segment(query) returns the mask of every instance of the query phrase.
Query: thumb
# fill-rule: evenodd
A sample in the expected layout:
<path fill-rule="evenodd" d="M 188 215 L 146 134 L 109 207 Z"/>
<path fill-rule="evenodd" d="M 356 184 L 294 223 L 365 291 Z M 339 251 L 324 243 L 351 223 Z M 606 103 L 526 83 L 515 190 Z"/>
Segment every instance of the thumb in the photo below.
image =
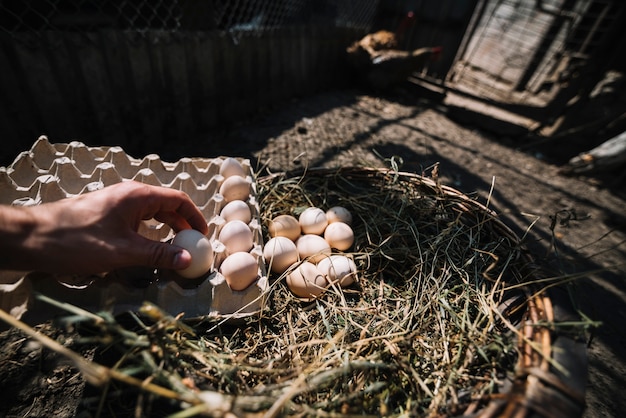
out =
<path fill-rule="evenodd" d="M 144 238 L 144 242 L 135 247 L 139 253 L 137 256 L 142 265 L 157 268 L 177 270 L 183 269 L 187 267 L 191 264 L 191 254 L 186 250 L 181 247 L 168 243 L 156 241 Z"/>

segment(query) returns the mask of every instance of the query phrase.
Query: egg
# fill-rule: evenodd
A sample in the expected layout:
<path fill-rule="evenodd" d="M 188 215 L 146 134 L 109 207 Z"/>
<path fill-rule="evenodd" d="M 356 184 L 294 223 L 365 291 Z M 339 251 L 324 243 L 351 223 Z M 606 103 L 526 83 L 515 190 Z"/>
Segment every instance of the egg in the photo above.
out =
<path fill-rule="evenodd" d="M 190 229 L 186 229 L 178 232 L 173 239 L 172 244 L 186 249 L 191 254 L 191 263 L 186 269 L 177 270 L 178 274 L 183 277 L 193 279 L 200 277 L 209 271 L 213 262 L 214 256 L 212 246 L 210 240 L 203 234 L 196 230 Z"/>
<path fill-rule="evenodd" d="M 326 256 L 331 254 L 331 248 L 327 241 L 321 236 L 313 234 L 306 234 L 299 237 L 295 244 L 301 261 L 307 259 L 312 262 L 316 263 Z"/>
<path fill-rule="evenodd" d="M 253 234 L 248 224 L 240 220 L 233 220 L 224 224 L 221 229 L 218 236 L 218 240 L 225 246 L 228 253 L 233 253 L 241 251 L 248 251 L 254 246 L 253 238 Z"/>
<path fill-rule="evenodd" d="M 345 207 L 339 206 L 334 206 L 327 210 L 326 213 L 327 219 L 329 224 L 335 222 L 343 222 L 351 226 L 352 220 L 352 215 Z"/>
<path fill-rule="evenodd" d="M 270 267 L 271 271 L 281 274 L 292 264 L 298 261 L 298 252 L 295 243 L 287 237 L 277 236 L 268 240 L 263 249 L 263 255 L 266 262 Z"/>
<path fill-rule="evenodd" d="M 250 194 L 251 188 L 250 182 L 246 178 L 239 176 L 236 175 L 225 178 L 219 189 L 219 193 L 223 196 L 226 202 L 230 202 L 236 200 L 242 200 L 244 201 L 248 199 Z"/>
<path fill-rule="evenodd" d="M 286 283 L 290 290 L 297 296 L 301 298 L 315 298 L 322 294 L 328 286 L 328 282 L 324 276 L 314 264 L 308 261 L 304 261 L 298 265 L 294 265 L 286 277 Z"/>
<path fill-rule="evenodd" d="M 219 174 L 226 178 L 233 176 L 237 176 L 244 177 L 246 176 L 246 172 L 243 166 L 236 158 L 228 157 L 223 160 L 220 166 Z"/>
<path fill-rule="evenodd" d="M 299 217 L 299 221 L 303 234 L 312 234 L 321 235 L 324 231 L 328 223 L 327 219 L 326 214 L 322 209 L 315 207 L 309 207 L 302 212 Z"/>
<path fill-rule="evenodd" d="M 317 265 L 319 271 L 331 282 L 337 282 L 340 286 L 344 287 L 348 286 L 354 282 L 357 270 L 354 261 L 349 257 L 341 255 L 331 255 L 331 256 L 323 258 Z"/>
<path fill-rule="evenodd" d="M 228 222 L 234 220 L 241 220 L 247 224 L 251 222 L 252 216 L 251 210 L 247 203 L 241 200 L 234 200 L 227 203 L 221 210 L 220 215 L 224 220 Z"/>
<path fill-rule="evenodd" d="M 300 225 L 298 221 L 294 216 L 288 215 L 279 215 L 270 221 L 268 227 L 268 231 L 271 237 L 279 236 L 283 236 L 288 238 L 294 241 L 301 235 L 301 229 Z"/>
<path fill-rule="evenodd" d="M 354 233 L 350 226 L 343 222 L 333 222 L 328 225 L 324 232 L 324 238 L 332 248 L 342 251 L 349 249 L 352 245 L 354 241 Z"/>
<path fill-rule="evenodd" d="M 220 266 L 220 271 L 230 288 L 235 291 L 239 291 L 244 290 L 257 280 L 258 276 L 258 263 L 256 258 L 251 254 L 247 252 L 235 252 L 226 257 L 222 262 Z"/>

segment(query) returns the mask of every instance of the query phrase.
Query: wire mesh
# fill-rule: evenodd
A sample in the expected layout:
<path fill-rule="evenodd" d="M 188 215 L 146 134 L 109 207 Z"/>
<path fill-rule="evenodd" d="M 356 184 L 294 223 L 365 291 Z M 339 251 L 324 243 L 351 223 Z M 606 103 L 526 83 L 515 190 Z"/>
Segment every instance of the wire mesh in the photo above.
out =
<path fill-rule="evenodd" d="M 140 31 L 151 30 L 221 30 L 237 33 L 257 33 L 289 25 L 316 23 L 342 27 L 354 27 L 367 28 L 371 25 L 379 0 L 360 1 L 356 0 L 218 0 L 211 1 L 195 0 L 109 0 L 105 1 L 91 0 L 74 1 L 66 0 L 23 1 L 17 0 L 0 0 L 0 31 L 12 34 L 24 32 L 38 32 L 54 30 L 89 31 L 106 28 Z"/>
<path fill-rule="evenodd" d="M 100 2 L 96 0 L 70 1 L 55 0 L 44 1 L 4 1 L 0 3 L 0 28 L 4 31 L 12 34 L 18 32 L 37 32 L 49 30 L 71 30 L 75 31 L 90 30 L 101 28 L 117 28 L 143 30 L 148 29 L 176 29 L 180 27 L 181 13 L 179 2 L 170 0 L 153 1 L 155 0 L 129 1 L 121 0 Z"/>

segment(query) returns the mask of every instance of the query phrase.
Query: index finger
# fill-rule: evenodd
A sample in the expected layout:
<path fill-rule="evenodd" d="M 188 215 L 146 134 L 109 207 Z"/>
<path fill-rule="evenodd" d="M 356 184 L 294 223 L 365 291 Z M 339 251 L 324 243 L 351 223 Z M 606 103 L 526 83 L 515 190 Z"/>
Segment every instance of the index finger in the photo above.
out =
<path fill-rule="evenodd" d="M 180 221 L 185 221 L 193 229 L 195 229 L 204 234 L 208 233 L 208 226 L 203 214 L 188 195 L 184 191 L 155 186 L 148 186 L 149 190 L 143 201 L 144 214 L 166 223 L 177 230 L 184 229 Z"/>

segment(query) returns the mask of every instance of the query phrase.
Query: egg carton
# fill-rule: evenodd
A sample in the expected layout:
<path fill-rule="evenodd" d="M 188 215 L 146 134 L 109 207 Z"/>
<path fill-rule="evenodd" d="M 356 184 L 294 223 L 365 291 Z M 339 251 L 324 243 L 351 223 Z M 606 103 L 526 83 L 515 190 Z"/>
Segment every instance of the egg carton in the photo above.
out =
<path fill-rule="evenodd" d="M 226 249 L 217 239 L 220 228 L 226 223 L 219 213 L 226 202 L 219 190 L 225 179 L 220 173 L 220 167 L 229 157 L 205 158 L 182 158 L 175 162 L 166 162 L 154 153 L 139 159 L 130 156 L 119 146 L 90 147 L 81 142 L 51 143 L 46 136 L 40 136 L 29 151 L 21 152 L 10 166 L 0 168 L 0 204 L 19 206 L 37 205 L 90 192 L 117 183 L 130 180 L 185 191 L 203 214 L 209 228 L 208 238 L 212 241 L 215 258 L 211 271 L 201 278 L 193 280 L 182 278 L 174 272 L 140 268 L 121 269 L 94 276 L 61 276 L 30 272 L 0 271 L 0 307 L 18 318 L 33 318 L 48 317 L 54 309 L 36 299 L 35 294 L 40 293 L 60 302 L 66 302 L 92 311 L 105 309 L 117 313 L 137 309 L 147 300 L 174 315 L 184 313 L 185 318 L 213 318 L 236 319 L 255 314 L 261 310 L 268 284 L 266 270 L 262 254 L 263 241 L 254 175 L 249 159 L 235 158 L 246 171 L 246 179 L 251 185 L 247 202 L 253 216 L 249 226 L 253 234 L 254 245 L 250 252 L 258 261 L 258 276 L 256 282 L 243 291 L 232 291 L 218 270 L 219 264 L 226 256 Z M 168 225 L 152 220 L 141 223 L 138 233 L 153 240 L 168 241 L 175 235 Z"/>

